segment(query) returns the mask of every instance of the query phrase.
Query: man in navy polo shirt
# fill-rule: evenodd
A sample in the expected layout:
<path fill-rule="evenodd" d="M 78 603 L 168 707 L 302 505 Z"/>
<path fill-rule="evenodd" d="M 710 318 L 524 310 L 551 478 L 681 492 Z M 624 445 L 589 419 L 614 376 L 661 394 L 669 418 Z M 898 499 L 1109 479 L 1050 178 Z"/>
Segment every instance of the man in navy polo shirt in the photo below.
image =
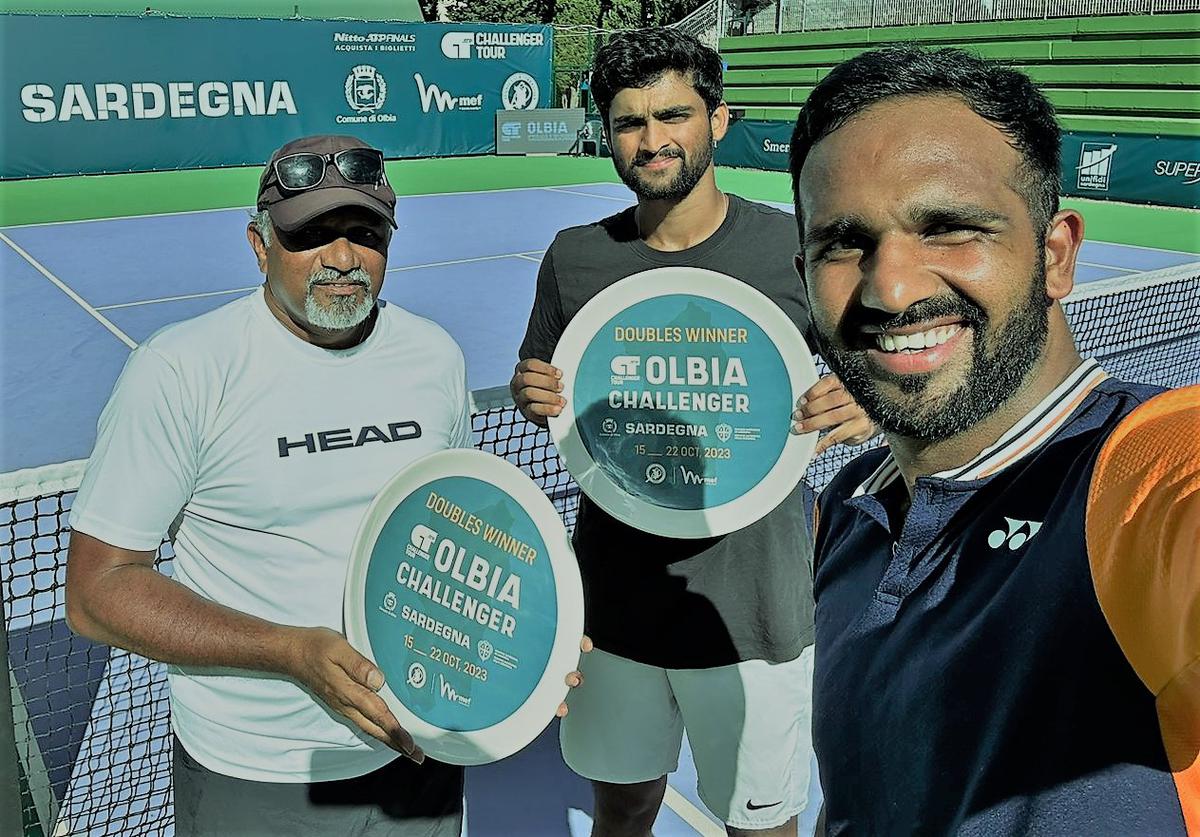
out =
<path fill-rule="evenodd" d="M 1025 76 L 958 51 L 897 48 L 866 53 L 837 68 L 815 88 L 799 116 L 792 143 L 792 174 L 802 242 L 798 258 L 823 356 L 887 437 L 888 447 L 869 452 L 844 469 L 820 498 L 817 511 L 814 733 L 830 834 L 1200 834 L 1200 445 L 1200 387 L 1169 391 L 1113 379 L 1075 348 L 1060 302 L 1070 291 L 1084 224 L 1078 212 L 1058 209 L 1059 131 L 1051 106 Z"/>

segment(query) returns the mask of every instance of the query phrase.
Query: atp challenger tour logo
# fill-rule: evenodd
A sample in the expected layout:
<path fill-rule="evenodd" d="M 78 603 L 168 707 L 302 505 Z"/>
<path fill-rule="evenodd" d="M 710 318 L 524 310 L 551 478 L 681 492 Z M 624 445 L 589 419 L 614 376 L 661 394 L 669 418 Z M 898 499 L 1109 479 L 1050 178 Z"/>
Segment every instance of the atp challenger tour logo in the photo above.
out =
<path fill-rule="evenodd" d="M 441 39 L 441 49 L 444 56 L 450 59 L 471 59 L 502 60 L 508 58 L 507 51 L 510 47 L 532 48 L 545 46 L 545 35 L 541 32 L 465 32 L 447 32 Z"/>
<path fill-rule="evenodd" d="M 273 116 L 280 113 L 296 115 L 298 110 L 288 81 L 215 81 L 187 81 L 115 83 L 68 83 L 59 88 L 43 83 L 26 84 L 21 88 L 22 118 L 29 123 L 68 122 L 77 119 L 85 121 L 175 119 Z"/>

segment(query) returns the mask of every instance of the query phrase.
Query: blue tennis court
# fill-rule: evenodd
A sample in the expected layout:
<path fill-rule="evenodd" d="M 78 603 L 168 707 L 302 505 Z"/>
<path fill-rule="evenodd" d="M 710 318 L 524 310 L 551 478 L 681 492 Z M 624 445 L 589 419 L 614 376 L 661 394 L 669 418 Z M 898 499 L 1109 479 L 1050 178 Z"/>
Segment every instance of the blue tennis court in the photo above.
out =
<path fill-rule="evenodd" d="M 0 309 L 3 313 L 3 362 L 0 366 L 4 418 L 0 473 L 87 457 L 94 439 L 96 420 L 130 349 L 162 326 L 200 314 L 257 288 L 262 281 L 245 237 L 245 208 L 17 227 L 0 230 Z M 442 324 L 464 349 L 472 389 L 502 387 L 510 376 L 531 304 L 539 261 L 558 229 L 595 220 L 632 204 L 632 194 L 616 183 L 405 197 L 396 207 L 400 228 L 392 241 L 383 298 Z M 11 577 L 18 562 L 4 560 L 0 566 L 18 596 L 21 583 L 47 592 L 28 596 L 28 612 L 7 615 L 26 627 L 9 632 L 11 658 L 50 661 L 23 669 L 24 706 L 48 763 L 41 765 L 72 834 L 105 833 L 86 820 L 102 785 L 106 806 L 123 808 L 129 823 L 154 823 L 169 793 L 168 753 L 151 751 L 147 743 L 166 736 L 164 681 L 138 686 L 129 655 L 67 641 L 57 568 L 33 566 L 28 583 Z M 468 771 L 468 828 L 471 834 L 583 835 L 590 829 L 591 789 L 562 765 L 554 724 L 536 743 L 508 761 Z M 1095 283 L 1196 263 L 1195 254 L 1094 242 L 1084 244 L 1078 282 Z M 724 834 L 696 798 L 694 769 L 686 749 L 654 833 L 661 835 Z M 58 585 L 37 583 L 37 574 L 48 572 Z M 71 659 L 45 649 L 71 648 Z M 810 827 L 816 812 L 810 809 L 801 825 Z M 31 537 L 58 537 L 38 530 Z"/>

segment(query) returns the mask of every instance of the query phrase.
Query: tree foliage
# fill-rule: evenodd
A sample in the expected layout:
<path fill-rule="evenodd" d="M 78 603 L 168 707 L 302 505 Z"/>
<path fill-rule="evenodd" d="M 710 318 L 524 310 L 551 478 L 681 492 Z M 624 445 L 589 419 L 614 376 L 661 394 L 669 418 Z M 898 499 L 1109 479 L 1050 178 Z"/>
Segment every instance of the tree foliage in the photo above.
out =
<path fill-rule="evenodd" d="M 595 53 L 608 31 L 674 24 L 700 6 L 706 0 L 440 0 L 450 20 L 465 22 L 528 23 L 549 23 L 554 25 L 555 104 L 565 103 L 591 65 Z M 437 19 L 437 0 L 420 0 L 428 21 Z"/>
<path fill-rule="evenodd" d="M 447 0 L 445 6 L 449 20 L 467 22 L 538 23 L 551 23 L 554 12 L 554 0 Z"/>

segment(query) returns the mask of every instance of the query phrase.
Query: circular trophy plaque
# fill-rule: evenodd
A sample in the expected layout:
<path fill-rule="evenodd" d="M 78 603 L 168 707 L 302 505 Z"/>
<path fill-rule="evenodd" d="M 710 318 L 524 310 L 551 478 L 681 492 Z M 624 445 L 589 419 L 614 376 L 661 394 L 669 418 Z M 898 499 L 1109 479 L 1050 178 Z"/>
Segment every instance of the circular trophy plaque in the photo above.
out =
<path fill-rule="evenodd" d="M 563 461 L 584 492 L 609 514 L 636 528 L 662 536 L 692 538 L 717 536 L 745 527 L 774 509 L 796 487 L 814 451 L 817 434 L 791 435 L 790 418 L 797 398 L 818 380 L 815 365 L 800 332 L 776 304 L 751 286 L 725 275 L 692 267 L 665 267 L 629 276 L 600 292 L 579 311 L 562 336 L 551 363 L 563 371 L 565 409 L 548 424 Z"/>
<path fill-rule="evenodd" d="M 564 678 L 576 667 L 583 628 L 583 605 L 580 575 L 565 529 L 555 508 L 538 486 L 510 462 L 474 449 L 454 449 L 431 454 L 406 467 L 380 491 L 365 515 L 353 544 L 344 600 L 346 634 L 351 645 L 375 663 L 387 678 L 380 694 L 398 720 L 428 755 L 446 763 L 471 765 L 497 761 L 523 748 L 547 726 L 567 691 Z"/>

